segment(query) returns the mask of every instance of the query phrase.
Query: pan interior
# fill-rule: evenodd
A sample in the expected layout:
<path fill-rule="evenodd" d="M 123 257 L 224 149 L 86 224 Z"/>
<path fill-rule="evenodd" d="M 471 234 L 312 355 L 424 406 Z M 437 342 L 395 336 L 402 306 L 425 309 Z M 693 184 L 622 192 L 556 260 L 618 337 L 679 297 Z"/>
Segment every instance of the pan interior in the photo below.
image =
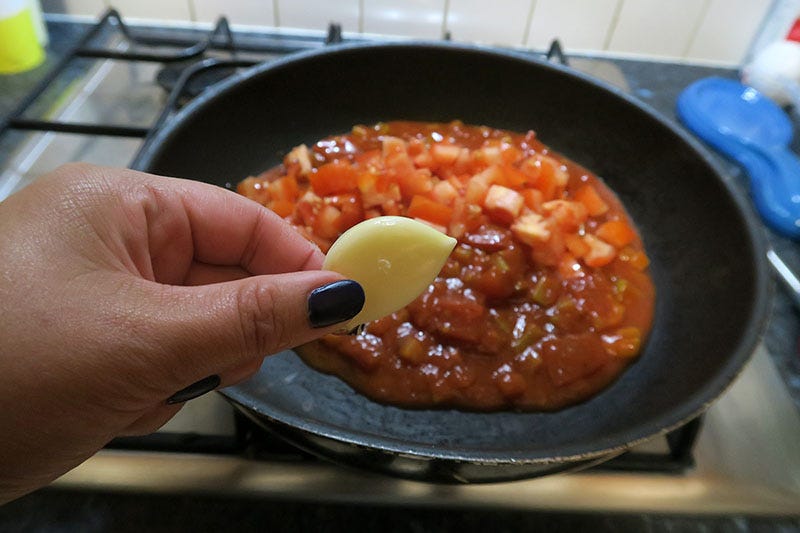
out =
<path fill-rule="evenodd" d="M 159 135 L 140 166 L 154 173 L 198 179 L 224 186 L 277 164 L 289 149 L 359 125 L 391 120 L 449 121 L 454 119 L 518 131 L 535 130 L 543 142 L 598 174 L 618 194 L 642 232 L 657 290 L 656 314 L 653 331 L 640 358 L 609 388 L 585 403 L 554 413 L 470 413 L 454 411 L 413 411 L 378 405 L 355 393 L 337 379 L 309 370 L 291 351 L 269 358 L 257 376 L 225 393 L 256 413 L 310 432 L 383 449 L 434 456 L 476 460 L 530 460 L 586 454 L 621 446 L 684 421 L 714 399 L 737 373 L 753 349 L 765 307 L 765 275 L 761 260 L 761 244 L 747 213 L 700 151 L 673 127 L 630 100 L 579 75 L 518 56 L 465 47 L 410 44 L 378 47 L 345 47 L 263 67 L 195 102 Z"/>

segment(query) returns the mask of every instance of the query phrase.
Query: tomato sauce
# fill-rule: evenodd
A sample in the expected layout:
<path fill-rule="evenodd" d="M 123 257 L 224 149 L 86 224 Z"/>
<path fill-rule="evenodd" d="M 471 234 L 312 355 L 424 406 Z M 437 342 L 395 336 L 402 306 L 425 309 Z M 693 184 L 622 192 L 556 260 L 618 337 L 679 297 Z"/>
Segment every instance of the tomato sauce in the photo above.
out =
<path fill-rule="evenodd" d="M 351 132 L 291 150 L 282 165 L 239 183 L 238 191 L 274 210 L 325 251 L 342 232 L 363 219 L 387 214 L 414 217 L 458 239 L 458 243 L 436 280 L 408 307 L 371 323 L 359 335 L 331 335 L 297 350 L 305 362 L 318 370 L 336 375 L 373 400 L 405 407 L 430 408 L 552 410 L 583 401 L 605 387 L 638 356 L 652 324 L 655 293 L 641 239 L 619 200 L 596 175 L 550 150 L 531 132 L 524 134 L 460 123 L 389 122 L 371 126 L 355 126 Z"/>

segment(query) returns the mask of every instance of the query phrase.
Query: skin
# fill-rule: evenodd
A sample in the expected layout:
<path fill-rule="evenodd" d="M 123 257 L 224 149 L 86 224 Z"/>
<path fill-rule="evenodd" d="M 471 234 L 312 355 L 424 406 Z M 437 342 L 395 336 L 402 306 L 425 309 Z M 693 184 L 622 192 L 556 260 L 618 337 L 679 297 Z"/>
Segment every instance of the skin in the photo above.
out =
<path fill-rule="evenodd" d="M 319 270 L 325 256 L 269 210 L 234 193 L 201 183 L 82 164 L 65 165 L 0 204 L 0 406 L 0 504 L 47 484 L 87 459 L 116 436 L 153 433 L 182 407 L 164 403 L 173 393 L 212 374 L 221 376 L 221 388 L 248 378 L 259 368 L 265 355 L 313 340 L 338 328 L 312 328 L 307 319 L 307 296 L 314 288 L 343 278 L 336 273 Z"/>

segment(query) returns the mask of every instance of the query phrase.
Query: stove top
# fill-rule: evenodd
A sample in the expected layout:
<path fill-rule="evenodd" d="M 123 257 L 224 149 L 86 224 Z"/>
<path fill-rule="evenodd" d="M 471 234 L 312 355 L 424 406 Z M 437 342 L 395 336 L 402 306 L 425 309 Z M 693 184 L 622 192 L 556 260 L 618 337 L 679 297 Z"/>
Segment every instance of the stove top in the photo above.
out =
<path fill-rule="evenodd" d="M 267 434 L 240 415 L 220 395 L 209 395 L 189 402 L 178 415 L 153 436 L 114 440 L 106 449 L 56 482 L 58 487 L 157 492 L 198 492 L 368 503 L 506 507 L 546 509 L 707 513 L 800 514 L 800 417 L 785 382 L 763 343 L 732 387 L 699 419 L 668 435 L 659 436 L 592 470 L 519 482 L 474 486 L 435 486 L 349 470 L 319 460 Z M 114 166 L 128 166 L 151 131 L 208 83 L 253 63 L 356 38 L 344 36 L 336 25 L 318 34 L 232 32 L 223 18 L 210 32 L 165 27 L 129 28 L 110 10 L 83 38 L 0 126 L 0 134 L 13 130 L 18 143 L 0 169 L 0 200 L 62 163 L 79 160 Z M 664 101 L 661 111 L 671 114 L 674 96 L 658 78 L 646 86 L 631 72 L 637 64 L 609 58 L 565 56 L 556 42 L 547 55 L 653 103 Z M 188 90 L 167 92 L 178 85 Z"/>

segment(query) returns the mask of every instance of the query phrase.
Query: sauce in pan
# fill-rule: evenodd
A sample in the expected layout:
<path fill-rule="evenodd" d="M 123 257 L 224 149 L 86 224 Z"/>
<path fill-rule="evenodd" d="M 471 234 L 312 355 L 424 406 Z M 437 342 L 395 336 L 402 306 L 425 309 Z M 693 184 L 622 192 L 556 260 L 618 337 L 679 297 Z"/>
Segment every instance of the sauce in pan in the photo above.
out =
<path fill-rule="evenodd" d="M 647 271 L 648 260 L 636 229 L 616 196 L 591 172 L 549 150 L 534 135 L 454 123 L 389 122 L 370 127 L 356 125 L 350 133 L 321 140 L 312 147 L 298 146 L 286 156 L 282 165 L 240 182 L 238 191 L 272 209 L 326 251 L 342 232 L 365 218 L 387 215 L 412 216 L 459 240 L 439 275 L 426 291 L 404 309 L 368 324 L 363 332 L 354 336 L 330 336 L 300 348 L 297 353 L 312 367 L 340 377 L 363 394 L 378 401 L 406 407 L 431 408 L 553 410 L 590 398 L 620 374 L 638 355 L 652 324 L 655 289 Z"/>

